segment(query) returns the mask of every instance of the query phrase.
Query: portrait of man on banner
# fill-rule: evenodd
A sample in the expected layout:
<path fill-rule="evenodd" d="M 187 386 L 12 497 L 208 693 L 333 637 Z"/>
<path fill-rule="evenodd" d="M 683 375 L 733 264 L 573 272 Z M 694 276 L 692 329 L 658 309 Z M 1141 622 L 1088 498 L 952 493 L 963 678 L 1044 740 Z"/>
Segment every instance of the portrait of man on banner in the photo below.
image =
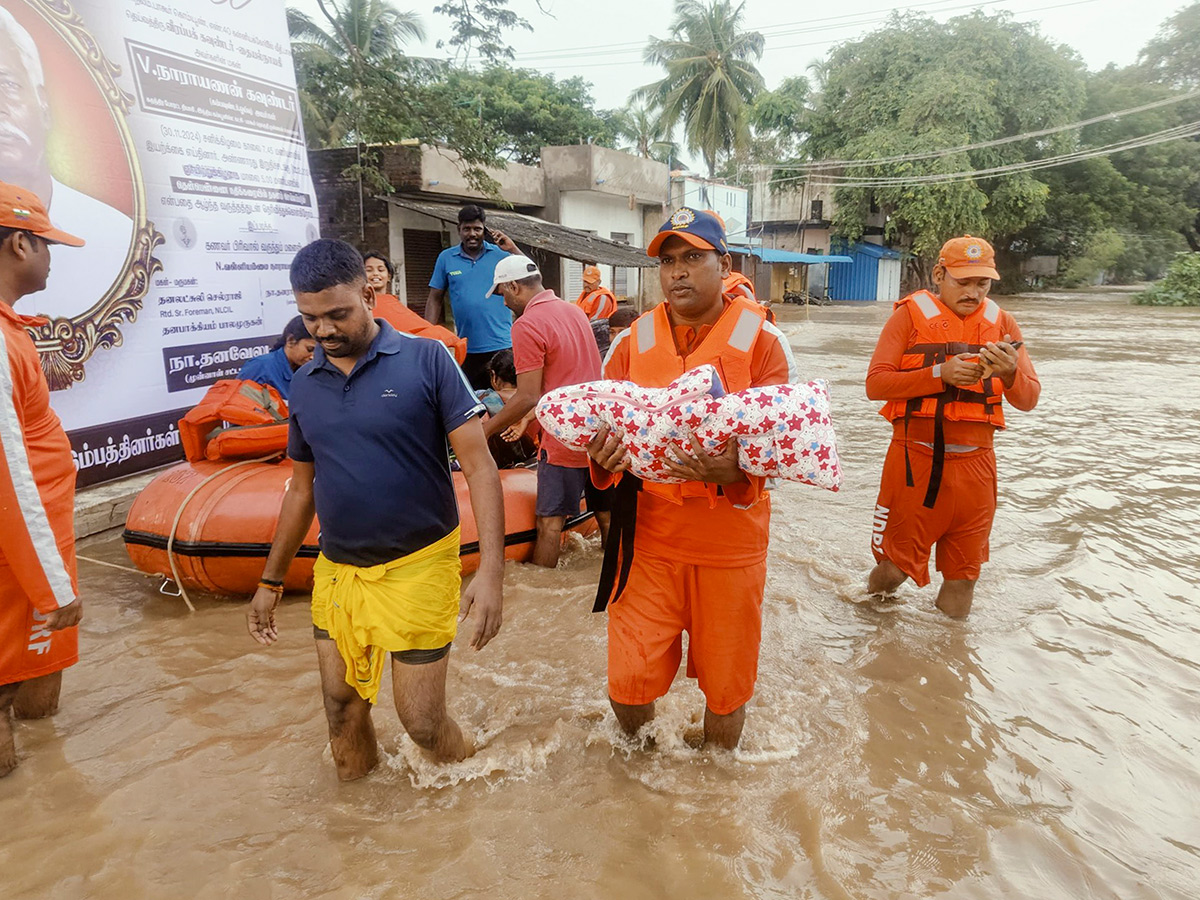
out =
<path fill-rule="evenodd" d="M 24 313 L 38 313 L 52 318 L 77 316 L 93 306 L 123 274 L 135 227 L 131 215 L 118 206 L 130 207 L 133 193 L 127 187 L 121 199 L 120 181 L 128 181 L 128 168 L 119 156 L 116 161 L 126 172 L 105 173 L 98 177 L 94 166 L 63 164 L 65 172 L 56 173 L 51 154 L 56 127 L 78 135 L 78 121 L 70 121 L 77 106 L 104 107 L 103 97 L 73 70 L 80 66 L 62 47 L 43 50 L 29 28 L 22 25 L 8 6 L 17 11 L 25 4 L 4 0 L 0 14 L 0 180 L 30 189 L 44 201 L 55 225 L 80 236 L 87 242 L 74 258 L 52 267 L 46 290 L 26 299 Z M 73 96 L 71 110 L 54 107 L 48 83 L 60 78 L 57 95 L 68 85 L 90 87 L 95 99 Z M 32 25 L 43 41 L 62 44 L 51 29 Z M 75 153 L 90 154 L 97 148 L 87 143 L 75 147 Z M 102 143 L 107 135 L 97 134 Z"/>

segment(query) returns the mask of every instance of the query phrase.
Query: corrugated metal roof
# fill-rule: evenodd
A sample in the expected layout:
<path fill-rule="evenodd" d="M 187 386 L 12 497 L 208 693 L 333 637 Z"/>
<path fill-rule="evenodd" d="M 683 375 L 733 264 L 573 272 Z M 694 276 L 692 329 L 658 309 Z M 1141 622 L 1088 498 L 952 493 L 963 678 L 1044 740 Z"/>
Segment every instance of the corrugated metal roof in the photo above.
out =
<path fill-rule="evenodd" d="M 857 254 L 861 253 L 876 258 L 897 259 L 902 258 L 901 252 L 893 249 L 866 242 L 859 242 L 847 247 L 844 246 L 839 248 L 842 252 L 852 254 Z"/>
<path fill-rule="evenodd" d="M 644 249 L 602 238 L 588 232 L 511 211 L 487 209 L 487 224 L 505 233 L 516 242 L 526 244 L 574 260 L 628 268 L 632 267 L 645 268 L 658 267 L 658 261 L 647 256 Z M 444 204 L 392 195 L 380 198 L 394 205 L 454 224 L 462 204 Z"/>
<path fill-rule="evenodd" d="M 828 263 L 851 264 L 854 260 L 849 256 L 801 253 L 768 248 L 753 248 L 750 253 L 768 263 L 793 264 L 817 264 Z"/>

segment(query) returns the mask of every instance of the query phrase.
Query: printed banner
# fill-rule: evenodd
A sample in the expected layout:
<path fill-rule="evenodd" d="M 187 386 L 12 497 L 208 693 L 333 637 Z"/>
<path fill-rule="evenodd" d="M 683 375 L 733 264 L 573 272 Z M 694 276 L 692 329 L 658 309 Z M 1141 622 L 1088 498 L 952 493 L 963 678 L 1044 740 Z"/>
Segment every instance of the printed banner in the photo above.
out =
<path fill-rule="evenodd" d="M 181 458 L 175 420 L 218 379 L 235 376 L 247 359 L 269 351 L 295 309 L 287 277 L 294 252 L 318 236 L 317 208 L 305 150 L 283 0 L 0 0 L 0 179 L 33 190 L 46 204 L 55 226 L 85 239 L 84 248 L 54 247 L 47 289 L 19 300 L 16 311 L 48 319 L 34 334 L 53 393 L 52 402 L 71 438 L 81 485 L 107 480 Z"/>

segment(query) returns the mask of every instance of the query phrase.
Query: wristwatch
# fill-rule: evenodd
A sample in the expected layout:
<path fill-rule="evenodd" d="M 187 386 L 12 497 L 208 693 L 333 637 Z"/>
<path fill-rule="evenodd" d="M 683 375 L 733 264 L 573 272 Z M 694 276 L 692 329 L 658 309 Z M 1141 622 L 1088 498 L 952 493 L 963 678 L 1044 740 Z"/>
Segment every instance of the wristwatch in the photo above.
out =
<path fill-rule="evenodd" d="M 932 366 L 932 373 L 933 377 L 940 380 L 941 376 L 942 365 L 939 363 Z"/>

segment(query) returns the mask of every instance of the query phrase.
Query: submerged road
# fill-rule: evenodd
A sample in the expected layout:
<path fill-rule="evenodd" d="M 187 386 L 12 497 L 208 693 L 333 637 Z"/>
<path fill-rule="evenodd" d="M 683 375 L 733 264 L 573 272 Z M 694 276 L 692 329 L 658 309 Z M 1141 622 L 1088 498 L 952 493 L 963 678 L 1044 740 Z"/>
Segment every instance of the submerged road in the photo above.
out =
<path fill-rule="evenodd" d="M 781 320 L 805 376 L 830 379 L 847 479 L 841 494 L 786 484 L 776 494 L 759 689 L 737 754 L 698 752 L 702 696 L 681 674 L 654 727 L 652 750 L 620 738 L 604 698 L 604 618 L 588 613 L 599 568 L 599 546 L 576 538 L 558 571 L 508 565 L 504 632 L 484 651 L 454 650 L 449 687 L 452 711 L 483 747 L 473 759 L 443 768 L 426 762 L 402 733 L 386 691 L 375 714 L 387 762 L 360 783 L 338 784 L 330 761 L 305 598 L 290 597 L 280 615 L 281 644 L 264 651 L 246 636 L 241 602 L 200 597 L 196 614 L 157 592 L 157 580 L 81 560 L 86 611 L 80 664 L 66 673 L 62 710 L 55 719 L 18 725 L 19 769 L 0 783 L 0 897 L 93 898 L 430 898 L 720 898 L 1193 898 L 1199 870 L 1200 613 L 1195 602 L 1200 571 L 1200 310 L 1134 308 L 1120 295 L 1003 300 L 1016 315 L 1043 383 L 1042 404 L 999 437 L 1000 508 L 974 611 L 967 622 L 948 621 L 932 608 L 935 587 L 901 590 L 901 603 L 877 607 L 864 594 L 872 510 L 889 429 L 861 388 L 867 361 L 887 308 L 782 309 Z M 85 557 L 127 565 L 120 539 L 110 532 L 80 546 Z"/>

